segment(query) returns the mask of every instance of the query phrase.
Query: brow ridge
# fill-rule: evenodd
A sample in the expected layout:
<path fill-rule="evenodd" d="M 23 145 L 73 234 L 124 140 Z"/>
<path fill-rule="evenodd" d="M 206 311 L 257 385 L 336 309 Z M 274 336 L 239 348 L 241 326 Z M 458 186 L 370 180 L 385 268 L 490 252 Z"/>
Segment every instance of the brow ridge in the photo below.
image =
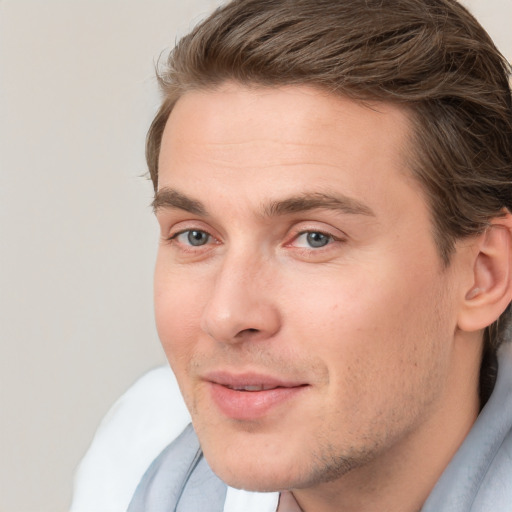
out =
<path fill-rule="evenodd" d="M 365 204 L 353 198 L 342 195 L 335 195 L 320 193 L 306 193 L 281 200 L 271 201 L 263 207 L 264 215 L 269 217 L 297 213 L 303 211 L 309 211 L 315 209 L 327 209 L 338 210 L 346 214 L 358 215 L 375 216 L 374 212 Z"/>
<path fill-rule="evenodd" d="M 176 209 L 180 209 L 196 215 L 206 216 L 207 212 L 205 206 L 199 201 L 191 198 L 174 189 L 167 187 L 165 187 L 157 191 L 154 199 L 151 204 L 154 212 L 156 213 L 160 210 L 167 208 Z"/>
<path fill-rule="evenodd" d="M 341 211 L 343 213 L 353 215 L 375 216 L 374 212 L 365 204 L 353 198 L 338 194 L 334 195 L 325 193 L 306 193 L 279 200 L 271 200 L 262 205 L 263 217 L 273 217 L 309 211 L 316 209 L 329 209 Z M 180 192 L 169 187 L 164 187 L 158 191 L 152 203 L 152 206 L 155 213 L 162 209 L 168 208 L 175 209 L 180 209 L 196 215 L 207 216 L 208 214 L 207 210 L 201 201 L 191 198 Z"/>

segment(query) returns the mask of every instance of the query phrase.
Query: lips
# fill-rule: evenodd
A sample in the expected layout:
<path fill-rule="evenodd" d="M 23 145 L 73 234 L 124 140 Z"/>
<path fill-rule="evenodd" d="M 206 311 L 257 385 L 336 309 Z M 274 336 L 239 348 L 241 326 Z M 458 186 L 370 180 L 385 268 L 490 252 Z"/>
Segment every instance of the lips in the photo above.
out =
<path fill-rule="evenodd" d="M 238 391 L 246 391 L 250 392 L 257 391 L 265 391 L 270 389 L 274 389 L 280 386 L 275 386 L 262 384 L 260 385 L 253 385 L 237 386 L 233 386 L 227 385 L 228 388 Z"/>
<path fill-rule="evenodd" d="M 250 421 L 261 419 L 273 413 L 293 406 L 294 400 L 309 387 L 307 383 L 296 381 L 285 381 L 275 377 L 251 373 L 241 374 L 234 374 L 226 372 L 216 372 L 208 375 L 206 381 L 210 389 L 211 396 L 213 401 L 222 414 L 232 419 Z"/>

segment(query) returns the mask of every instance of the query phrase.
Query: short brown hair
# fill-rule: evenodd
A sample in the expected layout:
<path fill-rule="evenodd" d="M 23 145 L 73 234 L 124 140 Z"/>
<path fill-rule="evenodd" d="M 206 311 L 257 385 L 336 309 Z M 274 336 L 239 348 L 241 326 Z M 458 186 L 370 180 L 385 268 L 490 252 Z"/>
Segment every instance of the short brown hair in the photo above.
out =
<path fill-rule="evenodd" d="M 166 67 L 159 75 L 164 101 L 148 132 L 146 154 L 151 177 L 156 191 L 158 180 L 158 158 L 163 130 L 174 105 L 184 92 L 195 89 L 211 89 L 229 80 L 248 85 L 276 86 L 283 85 L 312 85 L 336 94 L 364 101 L 384 101 L 402 105 L 409 110 L 414 127 L 411 166 L 414 175 L 422 185 L 432 214 L 434 236 L 443 262 L 448 266 L 455 241 L 460 238 L 480 233 L 487 227 L 490 219 L 503 214 L 504 209 L 512 210 L 512 104 L 509 80 L 510 67 L 485 31 L 468 11 L 454 0 L 234 0 L 217 10 L 178 43 L 169 56 Z M 486 329 L 484 347 L 494 353 L 502 337 L 509 311 L 509 307 L 499 321 Z"/>

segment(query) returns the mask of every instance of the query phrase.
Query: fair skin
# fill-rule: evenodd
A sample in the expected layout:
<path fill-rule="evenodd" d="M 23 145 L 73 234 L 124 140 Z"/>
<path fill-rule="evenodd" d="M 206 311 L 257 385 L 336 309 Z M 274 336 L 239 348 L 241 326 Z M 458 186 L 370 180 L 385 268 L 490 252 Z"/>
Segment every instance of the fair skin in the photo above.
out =
<path fill-rule="evenodd" d="M 366 106 L 307 87 L 252 88 L 227 83 L 216 90 L 188 92 L 178 101 L 167 123 L 162 142 L 155 210 L 162 231 L 155 274 L 155 306 L 158 332 L 190 412 L 205 455 L 212 469 L 229 485 L 255 491 L 291 490 L 303 511 L 418 511 L 438 478 L 478 415 L 478 381 L 482 328 L 501 306 L 492 308 L 476 322 L 473 306 L 497 278 L 491 263 L 477 264 L 485 243 L 506 244 L 501 234 L 475 237 L 458 244 L 450 265 L 444 268 L 434 242 L 429 211 L 420 188 L 407 167 L 409 123 L 406 112 L 389 104 Z"/>

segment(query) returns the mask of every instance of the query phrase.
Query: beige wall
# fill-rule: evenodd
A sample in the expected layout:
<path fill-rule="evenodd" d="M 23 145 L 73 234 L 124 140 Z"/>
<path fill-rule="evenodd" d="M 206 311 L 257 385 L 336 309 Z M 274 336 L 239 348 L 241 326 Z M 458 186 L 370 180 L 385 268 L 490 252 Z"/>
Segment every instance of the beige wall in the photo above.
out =
<path fill-rule="evenodd" d="M 0 3 L 0 475 L 0 512 L 61 512 L 68 508 L 73 470 L 88 445 L 99 421 L 115 398 L 145 370 L 164 362 L 153 324 L 151 280 L 157 235 L 149 207 L 152 186 L 139 176 L 145 172 L 143 149 L 145 132 L 158 102 L 153 70 L 153 59 L 213 4 L 213 0 L 5 0 Z"/>
<path fill-rule="evenodd" d="M 60 512 L 68 507 L 73 469 L 88 445 L 96 425 L 114 399 L 142 372 L 165 361 L 153 326 L 151 281 L 157 231 L 148 207 L 152 188 L 140 175 L 144 173 L 143 146 L 144 134 L 158 101 L 152 67 L 153 59 L 217 0 L 0 0 L 0 455 L 0 512 Z M 512 3 L 508 0 L 466 0 L 508 56 L 512 60 Z"/>

